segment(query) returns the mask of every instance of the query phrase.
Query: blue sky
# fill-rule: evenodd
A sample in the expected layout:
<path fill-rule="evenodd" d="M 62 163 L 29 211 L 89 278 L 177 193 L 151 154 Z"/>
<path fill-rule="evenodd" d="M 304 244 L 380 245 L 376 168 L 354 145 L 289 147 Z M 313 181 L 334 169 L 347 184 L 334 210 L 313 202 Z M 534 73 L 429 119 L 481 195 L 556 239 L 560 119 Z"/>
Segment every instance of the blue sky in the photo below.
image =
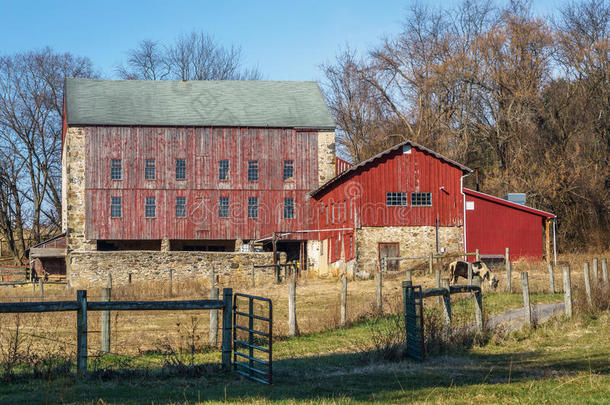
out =
<path fill-rule="evenodd" d="M 12 1 L 0 0 L 0 55 L 50 46 L 57 51 L 66 51 L 91 58 L 104 77 L 115 77 L 115 68 L 125 57 L 126 51 L 136 46 L 140 40 L 149 39 L 170 42 L 180 34 L 200 29 L 212 35 L 223 45 L 237 44 L 242 47 L 246 64 L 258 67 L 266 80 L 319 80 L 323 78 L 318 66 L 333 59 L 339 49 L 347 44 L 360 51 L 365 51 L 379 42 L 380 37 L 398 32 L 405 9 L 411 2 L 394 0 L 308 1 L 159 1 L 153 0 L 138 2 L 112 0 L 100 2 L 84 0 L 76 1 Z M 542 16 L 554 13 L 556 3 L 549 0 L 533 1 L 534 10 Z M 454 1 L 431 0 L 431 4 L 452 5 Z"/>

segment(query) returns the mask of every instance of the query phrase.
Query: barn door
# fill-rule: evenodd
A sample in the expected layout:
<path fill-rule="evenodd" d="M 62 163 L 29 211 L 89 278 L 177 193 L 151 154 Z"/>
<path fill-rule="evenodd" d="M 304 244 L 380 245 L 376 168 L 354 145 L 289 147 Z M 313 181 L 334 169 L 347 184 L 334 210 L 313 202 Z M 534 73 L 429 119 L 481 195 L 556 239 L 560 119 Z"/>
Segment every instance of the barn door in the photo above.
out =
<path fill-rule="evenodd" d="M 379 243 L 379 263 L 382 263 L 382 259 L 390 257 L 390 258 L 394 258 L 399 257 L 399 243 Z M 388 271 L 399 271 L 399 264 L 397 260 L 387 260 L 387 267 Z"/>

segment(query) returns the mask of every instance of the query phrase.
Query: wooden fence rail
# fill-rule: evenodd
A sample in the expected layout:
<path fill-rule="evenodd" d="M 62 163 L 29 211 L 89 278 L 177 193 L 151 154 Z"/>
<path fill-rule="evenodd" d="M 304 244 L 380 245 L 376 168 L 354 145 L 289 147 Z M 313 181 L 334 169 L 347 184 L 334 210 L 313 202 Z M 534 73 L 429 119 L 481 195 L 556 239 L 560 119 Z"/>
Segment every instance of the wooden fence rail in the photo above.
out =
<path fill-rule="evenodd" d="M 86 375 L 87 361 L 87 311 L 117 311 L 166 310 L 180 311 L 185 310 L 223 310 L 222 347 L 222 366 L 227 370 L 231 370 L 232 309 L 233 293 L 231 288 L 223 288 L 223 300 L 212 300 L 158 301 L 87 301 L 87 290 L 77 290 L 77 301 L 36 302 L 0 303 L 0 313 L 21 313 L 71 311 L 77 311 L 77 373 L 81 376 Z"/>

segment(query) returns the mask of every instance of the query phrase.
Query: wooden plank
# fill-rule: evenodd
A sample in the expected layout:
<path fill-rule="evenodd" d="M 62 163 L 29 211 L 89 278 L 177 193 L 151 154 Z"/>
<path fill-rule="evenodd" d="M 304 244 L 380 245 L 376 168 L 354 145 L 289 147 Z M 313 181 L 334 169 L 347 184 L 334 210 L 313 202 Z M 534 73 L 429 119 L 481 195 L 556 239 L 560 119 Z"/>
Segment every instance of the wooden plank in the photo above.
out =
<path fill-rule="evenodd" d="M 66 248 L 30 248 L 30 258 L 64 258 L 66 255 Z"/>
<path fill-rule="evenodd" d="M 183 301 L 135 301 L 87 302 L 87 309 L 91 311 L 101 311 L 108 310 L 112 311 L 121 310 L 129 310 L 133 311 L 144 310 L 201 310 L 224 309 L 224 302 L 217 300 L 187 300 Z"/>

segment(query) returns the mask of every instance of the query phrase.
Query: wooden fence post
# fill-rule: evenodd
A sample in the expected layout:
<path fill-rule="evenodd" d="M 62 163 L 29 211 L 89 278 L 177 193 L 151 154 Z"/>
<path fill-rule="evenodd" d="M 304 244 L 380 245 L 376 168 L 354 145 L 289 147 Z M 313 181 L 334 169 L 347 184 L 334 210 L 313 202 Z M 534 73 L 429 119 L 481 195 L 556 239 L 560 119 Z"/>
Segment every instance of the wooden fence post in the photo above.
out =
<path fill-rule="evenodd" d="M 590 278 L 589 263 L 585 261 L 584 266 L 584 277 L 585 289 L 587 301 L 589 306 L 592 306 L 591 284 Z"/>
<path fill-rule="evenodd" d="M 44 300 L 44 286 L 42 278 L 40 278 L 39 281 L 39 292 L 41 300 Z"/>
<path fill-rule="evenodd" d="M 482 301 L 482 294 L 480 290 L 474 294 L 474 304 L 475 320 L 478 332 L 483 332 L 484 328 L 483 310 Z M 473 281 L 475 286 L 481 287 L 481 276 L 476 276 Z"/>
<path fill-rule="evenodd" d="M 554 272 L 553 265 L 550 261 L 548 264 L 549 273 L 550 291 L 551 294 L 555 294 L 554 279 Z"/>
<path fill-rule="evenodd" d="M 427 273 L 432 274 L 433 272 L 433 252 L 430 252 L 429 255 L 429 272 Z"/>
<path fill-rule="evenodd" d="M 565 313 L 570 319 L 572 316 L 572 302 L 571 289 L 570 270 L 570 266 L 563 266 L 562 270 L 563 272 L 563 281 L 564 297 Z"/>
<path fill-rule="evenodd" d="M 475 255 L 476 259 L 477 262 L 480 261 L 480 250 L 478 249 L 475 250 L 476 256 Z"/>
<path fill-rule="evenodd" d="M 130 273 L 132 272 L 128 273 L 128 284 L 131 284 L 132 282 L 132 273 Z"/>
<path fill-rule="evenodd" d="M 473 274 L 473 270 L 472 263 L 468 262 L 467 267 L 467 282 L 470 287 L 472 284 Z"/>
<path fill-rule="evenodd" d="M 112 279 L 112 275 L 109 271 L 108 275 L 107 288 L 110 288 L 111 290 L 113 281 Z"/>
<path fill-rule="evenodd" d="M 296 278 L 294 275 L 290 279 L 289 283 L 288 306 L 288 310 L 289 336 L 295 336 L 299 335 L 296 314 Z"/>
<path fill-rule="evenodd" d="M 170 269 L 169 272 L 169 280 L 168 293 L 169 297 L 172 297 L 173 295 L 173 269 Z"/>
<path fill-rule="evenodd" d="M 443 309 L 445 325 L 445 338 L 448 340 L 451 334 L 451 319 L 452 317 L 451 310 L 450 287 L 448 278 L 443 278 L 441 281 L 441 287 L 447 290 L 447 294 L 443 295 L 442 299 L 443 303 Z"/>
<path fill-rule="evenodd" d="M 223 288 L 223 301 L 224 305 L 223 312 L 222 344 L 222 360 L 223 368 L 227 371 L 231 370 L 232 339 L 232 333 L 233 323 L 232 315 L 233 297 L 232 288 Z"/>
<path fill-rule="evenodd" d="M 255 267 L 254 263 L 252 263 L 251 268 L 251 287 L 254 288 L 255 288 Z"/>
<path fill-rule="evenodd" d="M 532 309 L 530 303 L 530 298 L 528 278 L 528 272 L 521 272 L 522 291 L 523 295 L 524 306 L 525 316 L 525 320 L 527 325 L 532 325 Z"/>
<path fill-rule="evenodd" d="M 77 290 L 77 301 L 79 305 L 77 313 L 77 374 L 81 377 L 86 376 L 87 364 L 87 290 Z"/>
<path fill-rule="evenodd" d="M 110 311 L 105 310 L 101 314 L 101 352 L 106 353 L 110 352 L 111 342 L 111 335 L 110 324 L 111 320 Z M 102 291 L 102 301 L 109 302 L 111 301 L 111 288 L 103 288 Z"/>
<path fill-rule="evenodd" d="M 596 283 L 597 283 L 599 279 L 598 264 L 598 258 L 593 258 L 592 266 L 593 272 L 593 282 Z"/>
<path fill-rule="evenodd" d="M 406 270 L 406 281 L 412 282 L 412 270 L 408 269 L 410 270 Z"/>
<path fill-rule="evenodd" d="M 34 295 L 36 291 L 36 284 L 35 280 L 32 280 L 32 295 Z"/>
<path fill-rule="evenodd" d="M 608 259 L 604 258 L 602 260 L 602 275 L 604 283 L 607 284 L 609 283 L 608 269 L 607 264 L 607 260 Z"/>
<path fill-rule="evenodd" d="M 209 338 L 209 344 L 215 347 L 218 343 L 218 310 L 215 309 L 210 311 L 210 315 Z M 219 288 L 214 286 L 212 283 L 212 287 L 210 293 L 210 299 L 215 300 L 219 300 Z"/>
<path fill-rule="evenodd" d="M 376 275 L 376 301 L 377 313 L 381 316 L 383 312 L 382 301 L 382 281 L 383 269 L 385 266 L 385 259 L 386 258 L 382 259 L 382 265 Z"/>
<path fill-rule="evenodd" d="M 509 295 L 512 291 L 511 284 L 511 280 L 512 274 L 511 276 L 512 270 L 512 266 L 510 261 L 508 261 L 506 262 L 507 280 L 507 293 L 509 293 Z"/>
<path fill-rule="evenodd" d="M 342 279 L 341 302 L 340 314 L 340 318 L 341 326 L 345 328 L 347 321 L 347 315 L 346 311 L 347 303 L 347 286 L 348 282 L 347 277 L 345 274 Z"/>
<path fill-rule="evenodd" d="M 435 275 L 436 288 L 440 288 L 441 286 L 441 272 L 439 268 L 436 268 L 435 271 L 436 274 Z M 442 297 L 440 296 L 437 297 L 438 301 L 439 306 L 440 305 L 442 300 Z"/>

